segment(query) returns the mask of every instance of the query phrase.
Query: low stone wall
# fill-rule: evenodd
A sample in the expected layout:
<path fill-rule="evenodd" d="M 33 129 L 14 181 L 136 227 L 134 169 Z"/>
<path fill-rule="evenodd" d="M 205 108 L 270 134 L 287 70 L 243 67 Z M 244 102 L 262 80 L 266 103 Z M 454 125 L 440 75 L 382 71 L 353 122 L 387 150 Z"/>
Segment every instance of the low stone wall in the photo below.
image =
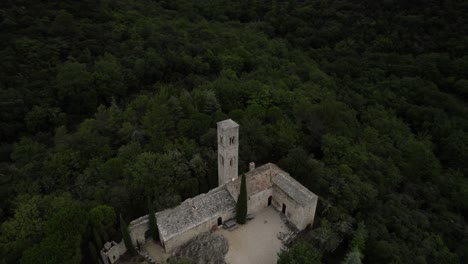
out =
<path fill-rule="evenodd" d="M 149 224 L 148 215 L 144 215 L 146 216 L 141 217 L 130 222 L 129 229 L 129 233 L 134 245 L 137 246 L 138 242 L 141 246 L 146 242 L 145 235 L 146 232 L 149 228 Z M 127 250 L 123 240 L 120 243 L 110 242 L 112 245 L 108 250 L 104 249 L 101 250 L 101 257 L 105 264 L 112 264 L 118 260 L 120 256 L 124 254 Z M 144 255 L 141 256 L 145 257 Z"/>
<path fill-rule="evenodd" d="M 127 250 L 123 241 L 122 240 L 119 244 L 113 241 L 111 242 L 107 242 L 113 245 L 107 250 L 104 248 L 100 251 L 101 257 L 104 263 L 105 264 L 112 264 L 116 262 L 118 260 L 120 256 L 124 254 Z"/>
<path fill-rule="evenodd" d="M 146 239 L 145 237 L 145 233 L 149 230 L 149 222 L 148 215 L 144 215 L 146 216 L 141 217 L 130 222 L 129 229 L 130 236 L 135 246 L 137 245 L 137 242 L 141 245 L 145 243 Z"/>

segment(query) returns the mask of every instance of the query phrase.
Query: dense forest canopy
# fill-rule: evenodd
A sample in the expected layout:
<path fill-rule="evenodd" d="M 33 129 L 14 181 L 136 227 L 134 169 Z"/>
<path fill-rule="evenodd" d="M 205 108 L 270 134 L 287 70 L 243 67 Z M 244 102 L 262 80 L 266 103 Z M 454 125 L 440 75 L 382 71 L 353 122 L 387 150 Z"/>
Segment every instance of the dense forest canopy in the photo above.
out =
<path fill-rule="evenodd" d="M 109 238 L 120 242 L 118 214 L 128 221 L 147 213 L 147 198 L 159 210 L 173 206 L 186 199 L 217 186 L 215 123 L 227 117 L 241 124 L 240 153 L 240 172 L 245 171 L 249 161 L 276 163 L 320 197 L 314 228 L 305 232 L 290 249 L 281 253 L 279 263 L 318 263 L 468 263 L 468 15 L 468 2 L 461 0 L 432 1 L 412 0 L 355 1 L 347 0 L 276 1 L 266 0 L 169 0 L 106 0 L 62 1 L 4 0 L 0 4 L 0 263 L 95 263 L 100 248 Z"/>

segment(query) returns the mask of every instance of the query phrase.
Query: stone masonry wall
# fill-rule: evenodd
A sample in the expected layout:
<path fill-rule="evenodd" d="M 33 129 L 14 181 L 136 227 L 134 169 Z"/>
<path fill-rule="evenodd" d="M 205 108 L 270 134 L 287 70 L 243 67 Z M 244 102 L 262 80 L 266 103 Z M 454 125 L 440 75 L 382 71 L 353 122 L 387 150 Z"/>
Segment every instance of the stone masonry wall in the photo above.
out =
<path fill-rule="evenodd" d="M 313 226 L 315 214 L 318 200 L 318 196 L 311 205 L 305 208 L 304 213 L 304 224 L 307 228 L 307 225 Z"/>
<path fill-rule="evenodd" d="M 145 233 L 149 230 L 149 224 L 148 215 L 139 218 L 132 221 L 129 226 L 129 230 L 130 236 L 135 246 L 137 245 L 137 240 L 142 246 L 146 241 L 145 237 Z"/>
<path fill-rule="evenodd" d="M 226 123 L 234 122 L 232 121 L 228 121 L 224 120 L 226 121 L 219 122 L 217 126 L 218 156 L 218 187 L 238 177 L 238 160 L 239 138 L 239 127 L 236 123 L 235 126 L 229 126 L 225 127 Z"/>
<path fill-rule="evenodd" d="M 111 264 L 115 263 L 119 258 L 119 257 L 125 253 L 127 249 L 126 248 L 123 239 L 121 242 L 112 246 L 108 251 L 104 253 L 104 250 L 101 250 L 101 256 L 105 264 L 108 264 L 108 262 Z"/>
<path fill-rule="evenodd" d="M 259 192 L 253 195 L 248 198 L 248 213 L 251 214 L 255 213 L 263 209 L 264 208 L 268 207 L 268 198 L 273 195 L 273 189 L 271 188 L 265 190 L 261 192 Z"/>
<path fill-rule="evenodd" d="M 223 223 L 228 220 L 233 218 L 235 215 L 235 210 L 231 211 L 218 214 L 214 215 L 211 219 L 205 222 L 170 239 L 165 242 L 165 248 L 166 252 L 172 252 L 187 242 L 194 237 L 204 232 L 209 232 L 212 228 L 216 228 L 218 223 L 217 222 L 219 217 L 222 217 L 222 221 Z"/>
<path fill-rule="evenodd" d="M 280 213 L 282 210 L 282 205 L 285 204 L 286 206 L 286 216 L 291 223 L 295 225 L 297 229 L 302 230 L 307 226 L 304 223 L 304 216 L 305 212 L 303 207 L 297 203 L 277 186 L 273 186 L 273 205 Z"/>
<path fill-rule="evenodd" d="M 256 195 L 269 189 L 271 189 L 272 184 L 271 181 L 271 175 L 270 170 L 265 170 L 260 173 L 254 174 L 250 172 L 246 173 L 246 178 L 247 194 L 249 200 Z M 240 189 L 241 180 L 240 176 L 237 180 L 228 183 L 226 187 L 229 192 L 237 203 L 238 196 Z"/>

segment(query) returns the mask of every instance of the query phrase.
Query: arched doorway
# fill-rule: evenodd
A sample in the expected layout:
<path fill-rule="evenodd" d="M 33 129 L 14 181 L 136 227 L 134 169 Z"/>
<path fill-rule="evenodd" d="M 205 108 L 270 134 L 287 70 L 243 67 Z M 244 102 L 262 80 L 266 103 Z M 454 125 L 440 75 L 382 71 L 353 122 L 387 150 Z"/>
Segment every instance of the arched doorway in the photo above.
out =
<path fill-rule="evenodd" d="M 272 202 L 272 196 L 269 196 L 268 199 L 268 206 L 270 206 Z"/>
<path fill-rule="evenodd" d="M 151 230 L 150 232 L 150 230 L 146 230 L 148 231 L 145 231 L 144 236 L 146 241 L 147 240 L 152 238 Z"/>
<path fill-rule="evenodd" d="M 282 213 L 285 214 L 286 214 L 286 206 L 283 202 L 282 207 Z"/>
<path fill-rule="evenodd" d="M 219 227 L 220 226 L 222 225 L 222 217 L 219 217 L 217 221 Z"/>

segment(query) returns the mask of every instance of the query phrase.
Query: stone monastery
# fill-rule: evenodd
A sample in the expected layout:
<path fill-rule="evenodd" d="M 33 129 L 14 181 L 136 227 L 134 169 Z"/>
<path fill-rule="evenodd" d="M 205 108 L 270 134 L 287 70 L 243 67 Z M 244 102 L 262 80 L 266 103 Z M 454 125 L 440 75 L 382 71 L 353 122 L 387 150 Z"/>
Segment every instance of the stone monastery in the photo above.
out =
<path fill-rule="evenodd" d="M 156 213 L 160 241 L 166 252 L 172 252 L 188 241 L 201 233 L 210 231 L 214 227 L 221 226 L 225 221 L 235 218 L 236 210 L 236 202 L 240 189 L 241 180 L 238 173 L 239 125 L 231 119 L 228 119 L 217 123 L 218 159 L 218 186 L 207 193 L 186 200 L 176 207 Z M 248 213 L 253 214 L 269 206 L 273 206 L 277 211 L 282 213 L 295 228 L 302 230 L 313 224 L 318 197 L 277 166 L 269 163 L 256 168 L 252 161 L 249 166 L 249 171 L 245 174 L 247 186 L 248 206 Z M 131 222 L 129 226 L 130 234 L 134 244 L 143 244 L 147 238 L 149 228 L 147 215 Z M 101 251 L 101 255 L 106 263 L 113 263 L 126 251 L 124 243 L 109 242 Z"/>

